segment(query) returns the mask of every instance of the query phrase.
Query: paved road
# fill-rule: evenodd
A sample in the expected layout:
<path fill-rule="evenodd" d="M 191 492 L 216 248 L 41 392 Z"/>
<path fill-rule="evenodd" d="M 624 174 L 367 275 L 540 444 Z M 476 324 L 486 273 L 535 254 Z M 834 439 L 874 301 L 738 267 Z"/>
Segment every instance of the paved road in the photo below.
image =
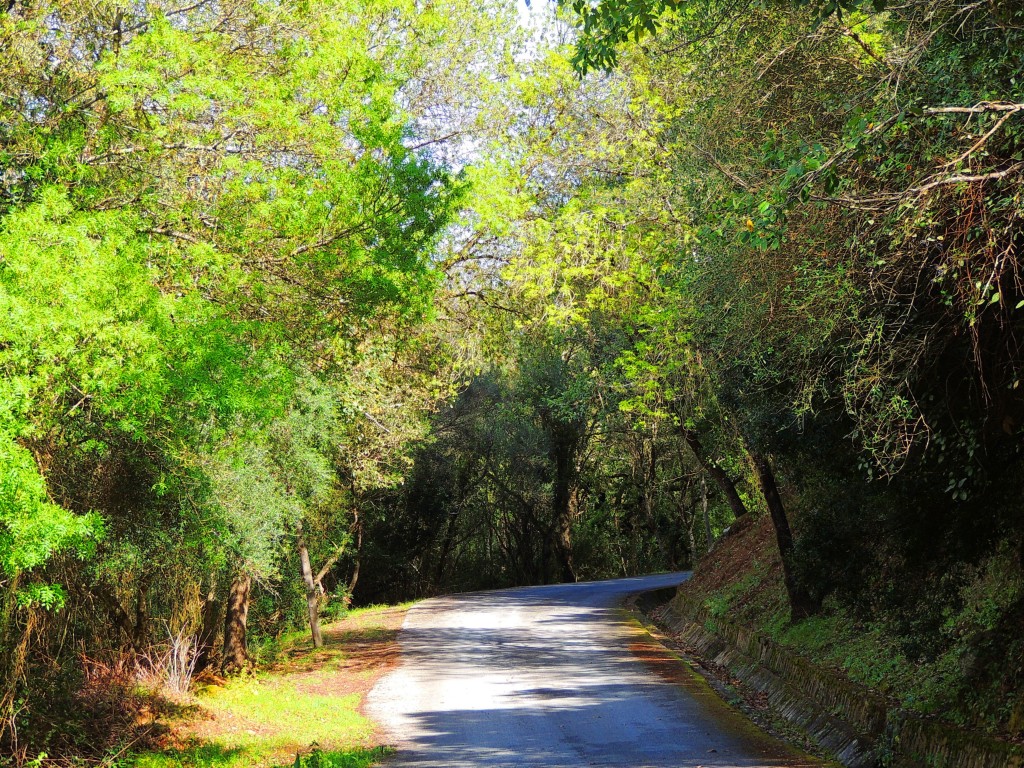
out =
<path fill-rule="evenodd" d="M 666 654 L 637 626 L 628 622 L 617 607 L 630 593 L 678 584 L 688 574 L 668 574 L 649 577 L 468 594 L 428 600 L 410 610 L 400 636 L 402 663 L 373 689 L 368 700 L 369 713 L 385 725 L 398 749 L 388 765 L 445 768 L 536 766 L 563 768 L 586 766 L 619 766 L 631 768 L 747 768 L 820 765 L 762 734 L 718 699 L 674 661 L 666 665 Z"/>

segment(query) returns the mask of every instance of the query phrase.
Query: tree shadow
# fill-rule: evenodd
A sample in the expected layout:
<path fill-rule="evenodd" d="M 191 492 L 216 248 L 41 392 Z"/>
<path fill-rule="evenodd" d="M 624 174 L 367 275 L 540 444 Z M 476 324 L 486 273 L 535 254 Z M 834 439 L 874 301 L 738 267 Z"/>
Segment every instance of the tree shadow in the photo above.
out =
<path fill-rule="evenodd" d="M 546 588 L 449 597 L 417 606 L 400 638 L 404 664 L 381 706 L 394 711 L 393 727 L 404 739 L 389 766 L 479 768 L 613 766 L 636 768 L 791 768 L 821 765 L 763 733 L 713 694 L 685 680 L 670 666 L 682 663 L 641 638 L 638 628 L 623 622 L 617 600 L 609 599 L 602 586 L 570 585 Z"/>
<path fill-rule="evenodd" d="M 172 733 L 172 722 L 197 717 L 202 709 L 194 703 L 174 698 L 150 685 L 139 684 L 136 668 L 127 666 L 135 658 L 125 654 L 119 657 L 110 654 L 114 660 L 84 659 L 82 667 L 62 667 L 31 676 L 28 685 L 29 699 L 40 703 L 32 709 L 33 716 L 19 728 L 19 737 L 27 744 L 37 744 L 54 759 L 78 757 L 100 761 L 107 755 L 119 753 L 127 743 L 138 749 L 160 746 Z M 39 692 L 47 689 L 51 691 L 48 696 Z"/>
<path fill-rule="evenodd" d="M 257 765 L 270 765 L 269 761 L 254 754 L 252 750 L 244 747 L 228 747 L 210 742 L 195 742 L 190 744 L 142 756 L 135 765 L 141 768 L 250 768 Z M 320 750 L 315 744 L 289 760 L 273 762 L 274 768 L 294 768 L 298 764 L 300 768 L 368 768 L 378 764 L 393 751 L 390 747 L 355 748 L 339 750 Z"/>
<path fill-rule="evenodd" d="M 358 671 L 383 663 L 390 664 L 397 660 L 398 654 L 397 639 L 400 629 L 371 626 L 350 628 L 338 624 L 325 626 L 323 632 L 324 646 L 315 650 L 309 640 L 296 643 L 281 651 L 280 658 L 267 666 L 266 670 L 271 673 L 290 673 L 315 672 L 327 668 L 333 668 Z"/>

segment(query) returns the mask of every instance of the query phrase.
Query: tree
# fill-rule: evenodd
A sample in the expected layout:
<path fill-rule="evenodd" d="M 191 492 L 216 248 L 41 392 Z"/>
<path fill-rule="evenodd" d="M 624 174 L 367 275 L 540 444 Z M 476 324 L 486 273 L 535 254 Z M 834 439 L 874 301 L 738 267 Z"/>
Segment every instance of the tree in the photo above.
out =
<path fill-rule="evenodd" d="M 244 662 L 246 629 L 264 618 L 249 602 L 273 584 L 300 520 L 311 556 L 329 562 L 338 531 L 348 529 L 347 506 L 322 525 L 327 500 L 312 487 L 291 487 L 283 469 L 308 468 L 314 453 L 325 461 L 331 494 L 350 477 L 337 455 L 343 438 L 325 432 L 293 440 L 285 433 L 311 379 L 336 396 L 356 367 L 373 368 L 367 340 L 401 337 L 429 316 L 437 275 L 432 255 L 465 187 L 444 164 L 462 132 L 471 128 L 487 67 L 506 55 L 501 35 L 473 52 L 458 44 L 455 27 L 499 30 L 507 17 L 489 4 L 448 3 L 429 8 L 386 2 L 368 6 L 341 1 L 267 8 L 247 1 L 124 8 L 104 2 L 84 10 L 57 1 L 10 5 L 0 16 L 0 227 L 0 442 L 0 477 L 13 478 L 0 526 L 0 539 L 14 554 L 4 562 L 4 701 L 18 693 L 37 714 L 51 704 L 48 673 L 21 675 L 6 648 L 8 638 L 31 666 L 56 637 L 76 636 L 89 654 L 104 645 L 146 650 L 155 618 L 195 623 L 207 660 L 224 625 L 228 666 Z M 456 113 L 435 111 L 458 83 L 474 96 Z M 337 417 L 354 433 L 366 416 L 350 409 Z M 62 584 L 74 599 L 57 611 Z M 307 537 L 324 531 L 323 546 Z"/>

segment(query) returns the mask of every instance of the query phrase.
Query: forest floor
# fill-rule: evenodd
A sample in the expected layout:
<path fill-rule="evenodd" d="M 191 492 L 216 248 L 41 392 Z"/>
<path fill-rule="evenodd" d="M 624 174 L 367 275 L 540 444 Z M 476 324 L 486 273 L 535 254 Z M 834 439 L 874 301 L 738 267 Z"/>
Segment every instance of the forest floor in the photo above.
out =
<path fill-rule="evenodd" d="M 161 750 L 133 755 L 127 764 L 143 768 L 263 768 L 301 764 L 316 768 L 360 768 L 374 764 L 390 751 L 377 727 L 362 711 L 365 696 L 380 677 L 397 663 L 399 655 L 397 636 L 409 605 L 354 610 L 341 620 L 324 627 L 324 648 L 313 649 L 306 633 L 296 633 L 281 639 L 271 662 L 258 672 L 227 681 L 211 678 L 199 681 L 192 705 L 180 710 L 186 713 L 167 723 Z"/>

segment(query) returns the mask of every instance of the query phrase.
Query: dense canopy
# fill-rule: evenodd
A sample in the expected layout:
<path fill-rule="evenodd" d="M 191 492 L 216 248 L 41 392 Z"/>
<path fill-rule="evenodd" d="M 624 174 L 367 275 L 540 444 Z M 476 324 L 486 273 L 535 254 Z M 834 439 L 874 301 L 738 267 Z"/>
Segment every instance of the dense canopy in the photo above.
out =
<path fill-rule="evenodd" d="M 783 624 L 839 615 L 896 648 L 891 668 L 864 674 L 914 676 L 914 706 L 1015 736 L 1024 722 L 1024 520 L 1021 516 L 1024 341 L 1024 7 L 1017 2 L 910 0 L 904 4 L 611 0 L 522 8 L 497 0 L 241 0 L 138 3 L 10 0 L 0 15 L 0 741 L 13 763 L 115 754 L 130 740 L 84 695 L 88 659 L 143 658 L 170 637 L 193 637 L 195 665 L 235 672 L 251 663 L 250 646 L 304 625 L 319 643 L 318 618 L 359 602 L 395 601 L 459 590 L 586 579 L 692 567 L 730 527 L 764 514 L 772 522 L 780 571 L 773 605 Z"/>

